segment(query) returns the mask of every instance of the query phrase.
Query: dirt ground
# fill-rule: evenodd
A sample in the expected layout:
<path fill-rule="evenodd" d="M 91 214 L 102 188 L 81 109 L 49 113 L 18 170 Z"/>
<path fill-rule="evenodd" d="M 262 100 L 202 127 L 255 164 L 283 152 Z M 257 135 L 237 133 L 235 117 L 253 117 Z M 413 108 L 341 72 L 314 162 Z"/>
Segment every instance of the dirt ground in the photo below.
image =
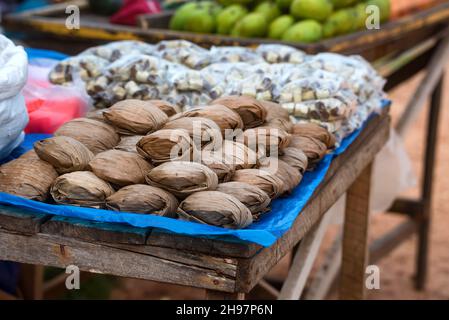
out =
<path fill-rule="evenodd" d="M 421 292 L 414 291 L 413 282 L 416 240 L 414 236 L 399 246 L 393 253 L 383 259 L 378 263 L 381 273 L 381 290 L 370 291 L 368 295 L 369 299 L 449 299 L 449 232 L 449 221 L 447 203 L 449 199 L 449 125 L 449 108 L 445 108 L 449 100 L 449 80 L 445 82 L 443 108 L 440 121 L 439 141 L 434 184 L 433 220 L 431 227 L 431 245 L 429 261 L 429 271 L 427 289 Z M 120 281 L 119 286 L 111 293 L 111 298 L 118 299 L 203 299 L 204 291 L 175 286 L 137 280 L 127 279 Z M 415 172 L 419 178 L 421 171 L 420 165 L 423 155 L 423 148 L 426 114 L 424 109 L 417 121 L 409 131 L 405 142 L 407 150 L 412 160 Z M 392 110 L 393 122 L 397 119 L 411 95 L 413 94 L 420 77 L 419 76 L 395 90 L 389 96 L 394 101 Z M 371 228 L 371 238 L 375 238 L 396 225 L 402 218 L 394 215 L 380 214 L 373 217 Z M 285 260 L 272 272 L 276 277 L 285 274 L 287 264 Z M 418 195 L 418 189 L 408 190 L 407 195 Z"/>

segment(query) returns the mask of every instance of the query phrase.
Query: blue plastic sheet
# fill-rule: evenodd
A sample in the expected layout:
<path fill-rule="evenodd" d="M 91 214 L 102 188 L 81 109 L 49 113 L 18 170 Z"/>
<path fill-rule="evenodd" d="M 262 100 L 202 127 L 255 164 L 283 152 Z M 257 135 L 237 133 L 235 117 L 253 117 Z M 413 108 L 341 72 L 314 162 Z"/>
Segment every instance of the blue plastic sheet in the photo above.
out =
<path fill-rule="evenodd" d="M 37 212 L 104 222 L 125 223 L 137 227 L 154 227 L 181 234 L 195 236 L 231 236 L 243 240 L 256 243 L 265 246 L 270 246 L 290 228 L 296 218 L 325 176 L 334 157 L 344 152 L 360 133 L 360 129 L 342 141 L 341 146 L 332 153 L 325 156 L 314 171 L 306 173 L 300 185 L 287 197 L 274 200 L 270 212 L 264 215 L 257 221 L 245 229 L 239 230 L 233 230 L 156 216 L 120 212 L 120 213 L 105 210 L 62 205 L 54 205 L 30 200 L 4 193 L 0 193 L 0 204 L 13 206 Z M 30 149 L 35 141 L 48 137 L 48 135 L 30 135 L 26 136 L 24 143 L 12 155 L 16 157 Z"/>
<path fill-rule="evenodd" d="M 159 228 L 170 232 L 187 235 L 225 239 L 238 239 L 259 244 L 263 246 L 270 246 L 287 231 L 291 228 L 293 223 L 325 176 L 333 159 L 344 152 L 357 137 L 363 129 L 363 127 L 343 140 L 339 148 L 332 153 L 325 156 L 314 170 L 305 174 L 299 186 L 287 197 L 274 200 L 271 206 L 272 210 L 244 230 L 234 230 L 188 222 L 158 216 L 137 214 L 71 206 L 48 204 L 30 200 L 4 193 L 0 193 L 0 204 L 18 207 L 35 212 L 90 220 L 103 222 L 124 223 L 137 227 L 150 227 Z M 49 135 L 37 135 L 31 134 L 26 136 L 24 143 L 12 153 L 6 162 L 18 157 L 32 148 L 35 141 L 49 137 Z M 34 57 L 42 57 L 42 52 L 35 51 L 28 54 Z M 383 105 L 388 106 L 389 101 L 385 101 Z"/>

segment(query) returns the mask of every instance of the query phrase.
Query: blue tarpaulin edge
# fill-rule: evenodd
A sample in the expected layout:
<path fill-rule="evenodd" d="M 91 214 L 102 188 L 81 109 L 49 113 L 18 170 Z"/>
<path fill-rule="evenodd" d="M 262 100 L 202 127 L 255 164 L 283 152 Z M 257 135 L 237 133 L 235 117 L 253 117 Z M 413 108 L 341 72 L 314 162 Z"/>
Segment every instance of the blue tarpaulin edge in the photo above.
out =
<path fill-rule="evenodd" d="M 265 246 L 270 246 L 289 229 L 316 189 L 324 179 L 333 159 L 344 152 L 360 134 L 363 127 L 343 140 L 339 148 L 324 157 L 314 171 L 306 172 L 300 184 L 289 196 L 277 199 L 272 202 L 271 211 L 263 216 L 247 228 L 239 230 L 234 230 L 217 227 L 152 215 L 146 215 L 133 213 L 115 212 L 106 210 L 63 205 L 55 205 L 26 199 L 10 194 L 0 193 L 0 205 L 12 206 L 33 212 L 77 218 L 103 222 L 120 223 L 125 223 L 132 226 L 145 228 L 150 227 L 163 229 L 175 233 L 192 236 L 231 236 L 242 240 L 256 243 Z M 14 158 L 32 148 L 34 141 L 48 137 L 48 135 L 35 135 L 31 134 L 26 136 L 24 143 L 13 154 Z"/>
<path fill-rule="evenodd" d="M 0 204 L 20 208 L 34 212 L 103 222 L 124 223 L 137 227 L 145 228 L 149 227 L 158 228 L 171 232 L 191 236 L 218 238 L 234 237 L 241 240 L 252 242 L 265 246 L 270 246 L 286 232 L 290 229 L 298 215 L 302 211 L 314 192 L 324 179 L 333 159 L 344 152 L 360 134 L 367 122 L 359 129 L 343 140 L 340 146 L 330 154 L 326 155 L 313 171 L 306 172 L 300 184 L 289 196 L 274 200 L 271 205 L 271 211 L 245 229 L 237 230 L 228 229 L 151 215 L 146 215 L 133 213 L 117 212 L 99 209 L 86 208 L 64 205 L 57 205 L 39 202 L 0 192 Z M 49 135 L 31 134 L 26 136 L 22 145 L 13 152 L 6 162 L 18 157 L 33 147 L 34 142 L 49 137 Z M 65 55 L 45 50 L 31 49 L 27 50 L 30 59 L 36 58 L 64 59 Z M 390 101 L 384 100 L 384 106 L 390 105 Z"/>

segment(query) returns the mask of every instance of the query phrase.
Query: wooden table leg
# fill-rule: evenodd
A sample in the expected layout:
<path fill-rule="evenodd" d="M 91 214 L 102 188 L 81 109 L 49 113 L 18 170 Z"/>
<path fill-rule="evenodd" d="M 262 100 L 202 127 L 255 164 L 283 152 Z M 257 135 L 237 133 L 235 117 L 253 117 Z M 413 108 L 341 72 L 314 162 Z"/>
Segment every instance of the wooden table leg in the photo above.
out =
<path fill-rule="evenodd" d="M 243 293 L 231 293 L 223 292 L 212 290 L 206 290 L 206 299 L 209 300 L 245 300 L 245 294 Z"/>
<path fill-rule="evenodd" d="M 361 174 L 351 186 L 347 192 L 346 212 L 345 216 L 343 242 L 342 264 L 340 290 L 340 299 L 364 299 L 365 295 L 365 274 L 368 257 L 368 241 L 369 219 L 369 205 L 372 165 L 370 164 Z"/>
<path fill-rule="evenodd" d="M 39 300 L 43 299 L 43 293 L 44 271 L 44 267 L 40 265 L 21 264 L 20 278 L 19 283 L 20 290 L 22 293 L 24 299 L 29 300 Z"/>

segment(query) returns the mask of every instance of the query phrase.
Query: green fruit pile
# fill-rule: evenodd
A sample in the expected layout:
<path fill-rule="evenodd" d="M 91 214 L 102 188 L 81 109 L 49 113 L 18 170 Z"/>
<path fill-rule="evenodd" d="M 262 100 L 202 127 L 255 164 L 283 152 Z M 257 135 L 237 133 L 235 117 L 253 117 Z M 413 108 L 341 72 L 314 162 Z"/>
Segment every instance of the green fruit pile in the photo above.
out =
<path fill-rule="evenodd" d="M 368 17 L 369 6 L 375 5 L 379 8 L 380 22 L 388 21 L 390 14 L 390 0 L 219 0 L 215 1 L 192 1 L 185 4 L 176 11 L 170 22 L 170 29 L 174 30 L 201 33 L 214 33 L 236 37 L 268 38 L 294 42 L 314 43 L 324 38 L 329 38 L 349 33 L 366 28 L 365 24 Z"/>

